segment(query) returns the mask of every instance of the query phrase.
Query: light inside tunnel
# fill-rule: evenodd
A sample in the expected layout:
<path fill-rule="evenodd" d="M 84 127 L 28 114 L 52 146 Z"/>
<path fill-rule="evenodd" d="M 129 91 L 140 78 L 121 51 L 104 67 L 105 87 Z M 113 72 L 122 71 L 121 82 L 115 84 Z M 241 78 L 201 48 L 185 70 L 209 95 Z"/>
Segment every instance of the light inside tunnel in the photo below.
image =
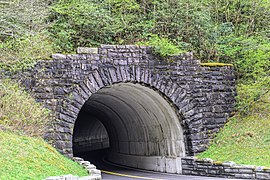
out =
<path fill-rule="evenodd" d="M 168 157 L 181 157 L 185 156 L 185 149 L 183 131 L 180 123 L 180 119 L 175 108 L 158 92 L 148 87 L 139 84 L 127 83 L 120 83 L 101 89 L 90 96 L 83 106 L 76 121 L 73 134 L 73 152 L 75 156 L 80 153 L 109 148 L 109 154 L 108 159 L 116 163 L 131 166 L 139 167 L 143 159 L 149 157 L 161 158 Z M 128 160 L 121 160 L 121 158 L 131 158 L 135 165 L 127 164 Z M 146 167 L 141 169 L 150 169 Z"/>

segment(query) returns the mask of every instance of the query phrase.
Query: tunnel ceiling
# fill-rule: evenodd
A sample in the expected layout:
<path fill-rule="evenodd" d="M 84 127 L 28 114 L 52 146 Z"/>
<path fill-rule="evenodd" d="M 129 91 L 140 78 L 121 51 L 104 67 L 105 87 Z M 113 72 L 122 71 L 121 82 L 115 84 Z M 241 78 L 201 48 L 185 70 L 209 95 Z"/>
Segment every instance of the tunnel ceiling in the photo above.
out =
<path fill-rule="evenodd" d="M 144 156 L 184 156 L 185 153 L 183 131 L 181 126 L 179 117 L 175 110 L 161 94 L 150 88 L 139 84 L 127 83 L 120 83 L 101 89 L 92 95 L 84 104 L 79 114 L 75 124 L 73 140 L 73 146 L 74 152 L 84 148 L 89 147 L 88 150 L 110 147 L 110 151 L 116 153 Z"/>

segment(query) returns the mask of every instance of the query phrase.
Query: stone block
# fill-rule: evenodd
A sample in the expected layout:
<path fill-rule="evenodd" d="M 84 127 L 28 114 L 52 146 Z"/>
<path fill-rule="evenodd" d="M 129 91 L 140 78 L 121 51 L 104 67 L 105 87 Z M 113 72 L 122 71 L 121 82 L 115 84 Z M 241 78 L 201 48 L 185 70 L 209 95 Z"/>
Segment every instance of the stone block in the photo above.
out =
<path fill-rule="evenodd" d="M 216 170 L 207 169 L 207 174 L 215 175 L 220 173 Z"/>
<path fill-rule="evenodd" d="M 84 161 L 84 159 L 79 157 L 73 157 L 72 159 L 77 162 Z"/>
<path fill-rule="evenodd" d="M 101 180 L 102 179 L 101 175 L 95 174 L 94 175 L 82 177 L 79 178 L 79 180 Z"/>
<path fill-rule="evenodd" d="M 238 169 L 228 168 L 224 168 L 224 172 L 229 173 L 238 173 L 240 171 Z"/>
<path fill-rule="evenodd" d="M 67 56 L 63 54 L 52 54 L 52 59 L 57 60 L 62 60 L 67 58 Z"/>
<path fill-rule="evenodd" d="M 270 179 L 270 173 L 264 172 L 266 173 L 260 172 L 256 172 L 256 179 Z"/>
<path fill-rule="evenodd" d="M 185 170 L 193 170 L 194 168 L 194 166 L 192 165 L 185 165 L 183 162 L 182 165 L 182 169 Z"/>
<path fill-rule="evenodd" d="M 238 169 L 240 173 L 252 173 L 255 171 L 251 168 L 240 168 Z"/>
<path fill-rule="evenodd" d="M 257 166 L 256 168 L 255 166 L 255 171 L 258 172 L 263 172 L 265 168 L 265 166 Z"/>
<path fill-rule="evenodd" d="M 114 45 L 108 45 L 102 44 L 101 43 L 100 48 L 105 49 L 114 49 L 118 46 Z"/>
<path fill-rule="evenodd" d="M 88 170 L 96 169 L 96 166 L 92 164 L 91 164 L 84 167 Z"/>
<path fill-rule="evenodd" d="M 182 173 L 184 175 L 191 175 L 193 171 L 191 170 L 184 170 L 183 168 Z"/>
<path fill-rule="evenodd" d="M 97 169 L 91 169 L 87 171 L 91 174 L 96 174 L 101 175 L 101 171 Z"/>
<path fill-rule="evenodd" d="M 78 163 L 85 167 L 87 166 L 91 166 L 91 163 L 88 161 L 81 161 Z"/>
<path fill-rule="evenodd" d="M 236 179 L 237 178 L 250 179 L 255 179 L 255 174 L 235 174 Z"/>
<path fill-rule="evenodd" d="M 140 47 L 136 45 L 135 45 L 126 45 L 126 48 L 131 49 L 136 49 Z"/>
<path fill-rule="evenodd" d="M 236 163 L 231 161 L 227 162 L 222 163 L 223 166 L 226 166 L 231 167 L 236 165 Z"/>

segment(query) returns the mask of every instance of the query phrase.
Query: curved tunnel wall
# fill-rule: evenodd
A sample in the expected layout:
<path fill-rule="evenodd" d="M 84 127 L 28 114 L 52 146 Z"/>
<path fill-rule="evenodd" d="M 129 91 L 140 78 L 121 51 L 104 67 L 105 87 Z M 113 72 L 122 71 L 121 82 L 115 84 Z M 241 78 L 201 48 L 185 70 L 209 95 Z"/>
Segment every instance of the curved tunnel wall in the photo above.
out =
<path fill-rule="evenodd" d="M 149 88 L 139 84 L 125 83 L 120 83 L 101 89 L 90 97 L 83 106 L 79 114 L 75 124 L 73 138 L 73 148 L 74 154 L 84 151 L 91 150 L 100 149 L 108 147 L 108 140 L 109 138 L 110 152 L 124 155 L 145 156 L 176 157 L 181 157 L 185 156 L 185 149 L 183 133 L 179 117 L 173 107 L 157 92 Z M 101 123 L 105 126 L 102 128 Z"/>
<path fill-rule="evenodd" d="M 78 119 L 75 126 L 73 137 L 73 152 L 74 154 L 92 151 L 96 150 L 109 148 L 109 137 L 106 129 L 102 123 L 95 117 L 90 114 L 89 114 L 82 109 L 77 119 Z"/>

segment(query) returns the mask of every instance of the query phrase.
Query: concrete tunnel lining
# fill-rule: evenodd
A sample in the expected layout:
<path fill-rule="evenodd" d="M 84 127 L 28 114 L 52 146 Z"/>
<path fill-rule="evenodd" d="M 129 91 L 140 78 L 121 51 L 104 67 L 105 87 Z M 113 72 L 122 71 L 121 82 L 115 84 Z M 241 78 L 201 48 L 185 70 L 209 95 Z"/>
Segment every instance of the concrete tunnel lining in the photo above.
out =
<path fill-rule="evenodd" d="M 107 157 L 112 161 L 118 161 L 115 163 L 146 169 L 170 172 L 170 170 L 162 169 L 152 169 L 143 164 L 143 159 L 147 159 L 147 157 L 151 157 L 150 164 L 160 163 L 161 159 L 165 157 L 174 158 L 185 156 L 185 149 L 183 131 L 181 126 L 180 119 L 175 108 L 158 92 L 150 88 L 139 84 L 127 83 L 121 83 L 103 88 L 91 95 L 82 107 L 75 123 L 73 138 L 73 150 L 74 154 L 93 150 L 109 148 L 110 155 Z M 125 161 L 127 157 L 137 162 L 132 165 Z"/>

